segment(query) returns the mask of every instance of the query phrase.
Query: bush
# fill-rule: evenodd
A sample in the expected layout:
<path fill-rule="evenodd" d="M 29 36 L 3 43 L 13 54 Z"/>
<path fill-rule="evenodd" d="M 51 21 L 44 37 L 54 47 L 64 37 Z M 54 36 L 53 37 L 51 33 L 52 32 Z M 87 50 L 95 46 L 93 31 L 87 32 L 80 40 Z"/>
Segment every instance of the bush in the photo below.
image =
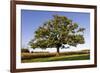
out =
<path fill-rule="evenodd" d="M 29 50 L 27 49 L 21 49 L 21 53 L 29 53 Z"/>

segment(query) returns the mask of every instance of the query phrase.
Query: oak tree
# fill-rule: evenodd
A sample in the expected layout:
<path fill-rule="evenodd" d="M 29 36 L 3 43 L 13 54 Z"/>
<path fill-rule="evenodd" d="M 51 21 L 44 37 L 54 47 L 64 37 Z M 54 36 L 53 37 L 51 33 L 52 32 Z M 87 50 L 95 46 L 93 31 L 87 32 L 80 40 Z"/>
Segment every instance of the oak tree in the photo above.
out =
<path fill-rule="evenodd" d="M 75 46 L 75 47 L 79 44 L 84 44 L 85 42 L 84 37 L 84 33 L 83 33 L 85 29 L 86 28 L 80 28 L 77 23 L 71 22 L 73 21 L 65 16 L 55 15 L 53 15 L 53 18 L 47 21 L 35 31 L 35 35 L 33 39 L 29 42 L 29 46 L 30 44 L 31 48 L 35 49 L 36 48 L 40 48 L 44 49 L 49 48 L 53 48 L 53 47 L 57 48 L 57 52 L 59 55 L 59 50 L 60 48 L 64 48 L 66 44 L 71 46 Z"/>

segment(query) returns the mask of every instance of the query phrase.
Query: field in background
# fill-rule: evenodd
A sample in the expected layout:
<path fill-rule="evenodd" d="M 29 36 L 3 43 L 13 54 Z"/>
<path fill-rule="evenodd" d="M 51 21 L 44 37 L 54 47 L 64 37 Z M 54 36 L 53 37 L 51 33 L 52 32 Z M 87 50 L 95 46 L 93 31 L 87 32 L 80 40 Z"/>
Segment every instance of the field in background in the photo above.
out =
<path fill-rule="evenodd" d="M 21 62 L 24 63 L 37 62 L 44 62 L 57 61 L 66 61 L 79 60 L 86 60 L 90 59 L 90 50 L 80 50 L 82 51 L 78 51 L 66 52 L 62 52 L 58 54 L 56 53 L 42 52 L 37 52 L 29 53 L 26 51 L 25 53 L 25 51 L 21 53 Z"/>

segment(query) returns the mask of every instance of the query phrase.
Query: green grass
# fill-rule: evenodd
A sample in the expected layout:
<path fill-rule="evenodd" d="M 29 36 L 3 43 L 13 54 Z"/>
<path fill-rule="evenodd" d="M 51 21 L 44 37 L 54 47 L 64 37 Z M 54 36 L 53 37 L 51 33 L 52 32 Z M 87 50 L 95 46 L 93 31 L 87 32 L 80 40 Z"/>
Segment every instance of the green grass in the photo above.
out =
<path fill-rule="evenodd" d="M 55 53 L 43 52 L 35 52 L 31 53 L 23 52 L 21 54 L 21 62 L 24 63 L 37 62 L 44 62 L 57 61 L 67 61 L 80 60 L 89 60 L 90 58 L 90 50 L 83 50 L 79 51 L 75 51 L 67 52 L 62 52 L 58 54 L 59 53 Z"/>
<path fill-rule="evenodd" d="M 26 63 L 35 62 L 44 62 L 57 61 L 66 61 L 79 60 L 86 60 L 90 59 L 90 55 L 88 54 L 80 54 L 76 55 L 66 55 L 62 56 L 64 55 L 52 57 L 39 58 L 29 59 L 22 60 L 22 63 Z"/>

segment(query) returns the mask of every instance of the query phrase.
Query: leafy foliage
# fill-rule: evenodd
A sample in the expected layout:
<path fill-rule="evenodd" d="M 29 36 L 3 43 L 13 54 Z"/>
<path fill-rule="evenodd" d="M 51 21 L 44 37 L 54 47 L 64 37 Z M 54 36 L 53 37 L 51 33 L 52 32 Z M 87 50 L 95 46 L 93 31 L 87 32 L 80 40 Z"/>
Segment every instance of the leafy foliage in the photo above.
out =
<path fill-rule="evenodd" d="M 30 43 L 29 43 L 32 48 L 43 48 L 43 49 L 52 47 L 56 47 L 58 49 L 57 53 L 58 51 L 59 53 L 59 48 L 62 47 L 62 44 L 67 44 L 71 46 L 75 46 L 75 47 L 79 44 L 83 44 L 85 43 L 83 35 L 84 34 L 80 32 L 84 32 L 85 28 L 79 28 L 78 24 L 77 23 L 73 23 L 72 20 L 71 20 L 64 16 L 57 15 L 53 15 L 53 18 L 50 20 L 46 21 L 43 25 L 44 26 L 40 26 L 35 32 L 35 38 L 30 41 Z"/>

